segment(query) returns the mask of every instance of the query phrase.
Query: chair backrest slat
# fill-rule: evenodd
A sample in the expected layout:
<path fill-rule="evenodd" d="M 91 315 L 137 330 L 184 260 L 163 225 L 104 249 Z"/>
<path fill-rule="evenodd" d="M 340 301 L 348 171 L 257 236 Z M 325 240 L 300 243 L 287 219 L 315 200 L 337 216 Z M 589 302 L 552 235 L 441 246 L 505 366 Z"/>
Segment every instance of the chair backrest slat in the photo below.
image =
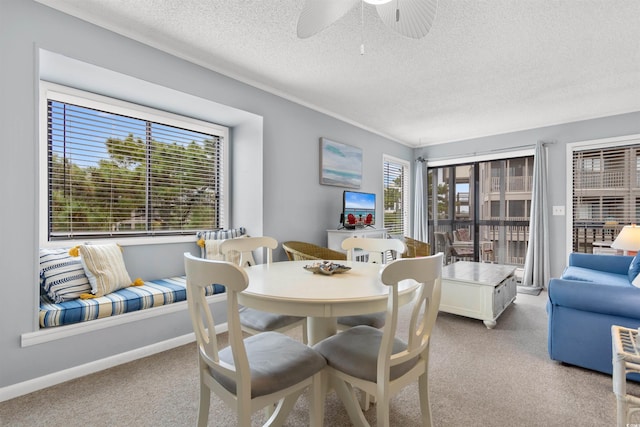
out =
<path fill-rule="evenodd" d="M 223 261 L 211 260 L 195 257 L 189 253 L 185 253 L 184 257 L 187 287 L 187 302 L 196 338 L 198 349 L 202 359 L 206 361 L 209 367 L 220 373 L 233 379 L 237 385 L 237 389 L 250 386 L 249 366 L 240 323 L 237 294 L 248 287 L 249 280 L 245 270 L 229 262 Z M 215 327 L 215 323 L 205 296 L 204 288 L 213 283 L 222 285 L 226 287 L 227 310 L 227 317 L 229 344 L 232 350 L 235 368 L 223 363 L 219 359 Z"/>
<path fill-rule="evenodd" d="M 417 258 L 405 258 L 394 261 L 383 268 L 380 273 L 381 282 L 390 287 L 389 303 L 387 309 L 387 317 L 383 332 L 383 341 L 378 358 L 379 372 L 386 371 L 389 367 L 418 356 L 427 351 L 431 333 L 437 317 L 441 298 L 442 252 L 432 256 Z M 411 315 L 409 326 L 407 347 L 406 351 L 390 358 L 393 343 L 397 330 L 398 292 L 398 283 L 405 280 L 415 280 L 420 286 L 411 303 Z M 382 366 L 381 363 L 389 366 Z"/>
<path fill-rule="evenodd" d="M 356 249 L 360 249 L 368 253 L 369 257 L 369 262 L 383 264 L 386 260 L 386 253 L 389 251 L 394 251 L 397 256 L 405 252 L 406 248 L 405 244 L 401 240 L 393 238 L 389 239 L 381 238 L 360 238 L 351 236 L 344 240 L 341 245 L 343 249 L 347 251 L 347 260 L 353 260 L 355 257 L 354 252 Z"/>
<path fill-rule="evenodd" d="M 253 256 L 253 251 L 260 248 L 266 248 L 266 263 L 268 264 L 272 262 L 272 251 L 278 247 L 278 243 L 276 239 L 266 236 L 261 236 L 257 237 L 250 237 L 235 239 L 230 239 L 223 241 L 220 245 L 219 249 L 228 261 L 228 254 L 233 251 L 240 253 L 239 264 L 242 267 L 256 265 L 256 262 Z"/>

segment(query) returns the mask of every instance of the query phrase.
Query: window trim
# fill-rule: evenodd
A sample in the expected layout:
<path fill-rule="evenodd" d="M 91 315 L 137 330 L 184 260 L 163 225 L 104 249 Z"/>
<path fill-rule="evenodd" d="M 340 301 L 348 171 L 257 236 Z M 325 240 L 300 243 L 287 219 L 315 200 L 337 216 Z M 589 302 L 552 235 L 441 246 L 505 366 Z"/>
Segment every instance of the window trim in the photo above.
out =
<path fill-rule="evenodd" d="M 48 231 L 48 179 L 47 164 L 48 160 L 47 147 L 47 103 L 49 99 L 105 110 L 178 127 L 187 127 L 198 132 L 219 134 L 222 138 L 223 150 L 223 157 L 222 188 L 223 194 L 221 202 L 222 214 L 221 228 L 226 228 L 229 220 L 230 163 L 229 158 L 230 145 L 229 140 L 229 129 L 224 126 L 137 104 L 41 80 L 39 87 L 39 129 L 38 160 L 39 181 L 38 194 L 39 206 L 38 213 L 39 235 L 39 247 L 67 247 L 93 240 L 87 239 L 49 240 Z M 195 241 L 195 235 L 185 235 L 133 236 L 118 236 L 111 238 L 101 238 L 96 240 L 102 243 L 117 242 L 123 246 L 149 244 L 159 244 Z"/>
<path fill-rule="evenodd" d="M 462 164 L 491 161 L 496 160 L 506 160 L 511 158 L 526 157 L 534 155 L 535 149 L 533 148 L 524 148 L 520 149 L 513 149 L 497 150 L 490 152 L 480 153 L 470 156 L 455 156 L 431 159 L 427 157 L 426 166 L 429 168 L 433 167 L 452 166 Z"/>

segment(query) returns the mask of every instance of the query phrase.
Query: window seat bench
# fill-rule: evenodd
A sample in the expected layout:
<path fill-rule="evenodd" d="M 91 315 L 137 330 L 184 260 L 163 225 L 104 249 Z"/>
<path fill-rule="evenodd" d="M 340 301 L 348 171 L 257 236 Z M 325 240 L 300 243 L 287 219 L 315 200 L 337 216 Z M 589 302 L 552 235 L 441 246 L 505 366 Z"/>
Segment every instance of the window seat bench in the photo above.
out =
<path fill-rule="evenodd" d="M 145 281 L 143 286 L 132 286 L 115 291 L 101 297 L 86 300 L 78 299 L 56 303 L 52 302 L 45 294 L 40 296 L 39 323 L 41 329 L 83 322 L 170 304 L 186 300 L 186 276 L 177 276 L 168 278 Z M 225 289 L 222 285 L 213 284 L 204 289 L 207 296 L 224 293 Z"/>

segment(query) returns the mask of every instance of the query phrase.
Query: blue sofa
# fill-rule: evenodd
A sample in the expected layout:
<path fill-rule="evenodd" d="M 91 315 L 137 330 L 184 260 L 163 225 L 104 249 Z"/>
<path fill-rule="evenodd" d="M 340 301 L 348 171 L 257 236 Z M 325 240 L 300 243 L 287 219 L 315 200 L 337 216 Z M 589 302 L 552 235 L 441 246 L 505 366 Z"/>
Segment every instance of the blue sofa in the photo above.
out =
<path fill-rule="evenodd" d="M 560 278 L 552 278 L 548 285 L 548 351 L 551 359 L 605 373 L 612 374 L 612 367 L 611 325 L 619 325 L 634 328 L 640 327 L 640 289 L 631 284 L 629 277 L 630 266 L 635 257 L 571 253 L 568 265 Z M 634 267 L 638 264 L 634 261 Z"/>

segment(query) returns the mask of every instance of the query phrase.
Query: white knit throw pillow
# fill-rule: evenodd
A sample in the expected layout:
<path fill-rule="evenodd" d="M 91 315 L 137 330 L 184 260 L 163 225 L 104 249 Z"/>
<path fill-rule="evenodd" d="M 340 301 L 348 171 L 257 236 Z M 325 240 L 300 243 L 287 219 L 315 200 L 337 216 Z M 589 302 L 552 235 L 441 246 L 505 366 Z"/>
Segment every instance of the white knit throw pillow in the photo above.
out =
<path fill-rule="evenodd" d="M 97 297 L 105 295 L 119 289 L 131 286 L 132 282 L 130 277 L 126 269 L 121 248 L 116 244 L 105 244 L 103 245 L 79 245 L 79 251 L 82 263 L 92 289 L 91 292 Z"/>

